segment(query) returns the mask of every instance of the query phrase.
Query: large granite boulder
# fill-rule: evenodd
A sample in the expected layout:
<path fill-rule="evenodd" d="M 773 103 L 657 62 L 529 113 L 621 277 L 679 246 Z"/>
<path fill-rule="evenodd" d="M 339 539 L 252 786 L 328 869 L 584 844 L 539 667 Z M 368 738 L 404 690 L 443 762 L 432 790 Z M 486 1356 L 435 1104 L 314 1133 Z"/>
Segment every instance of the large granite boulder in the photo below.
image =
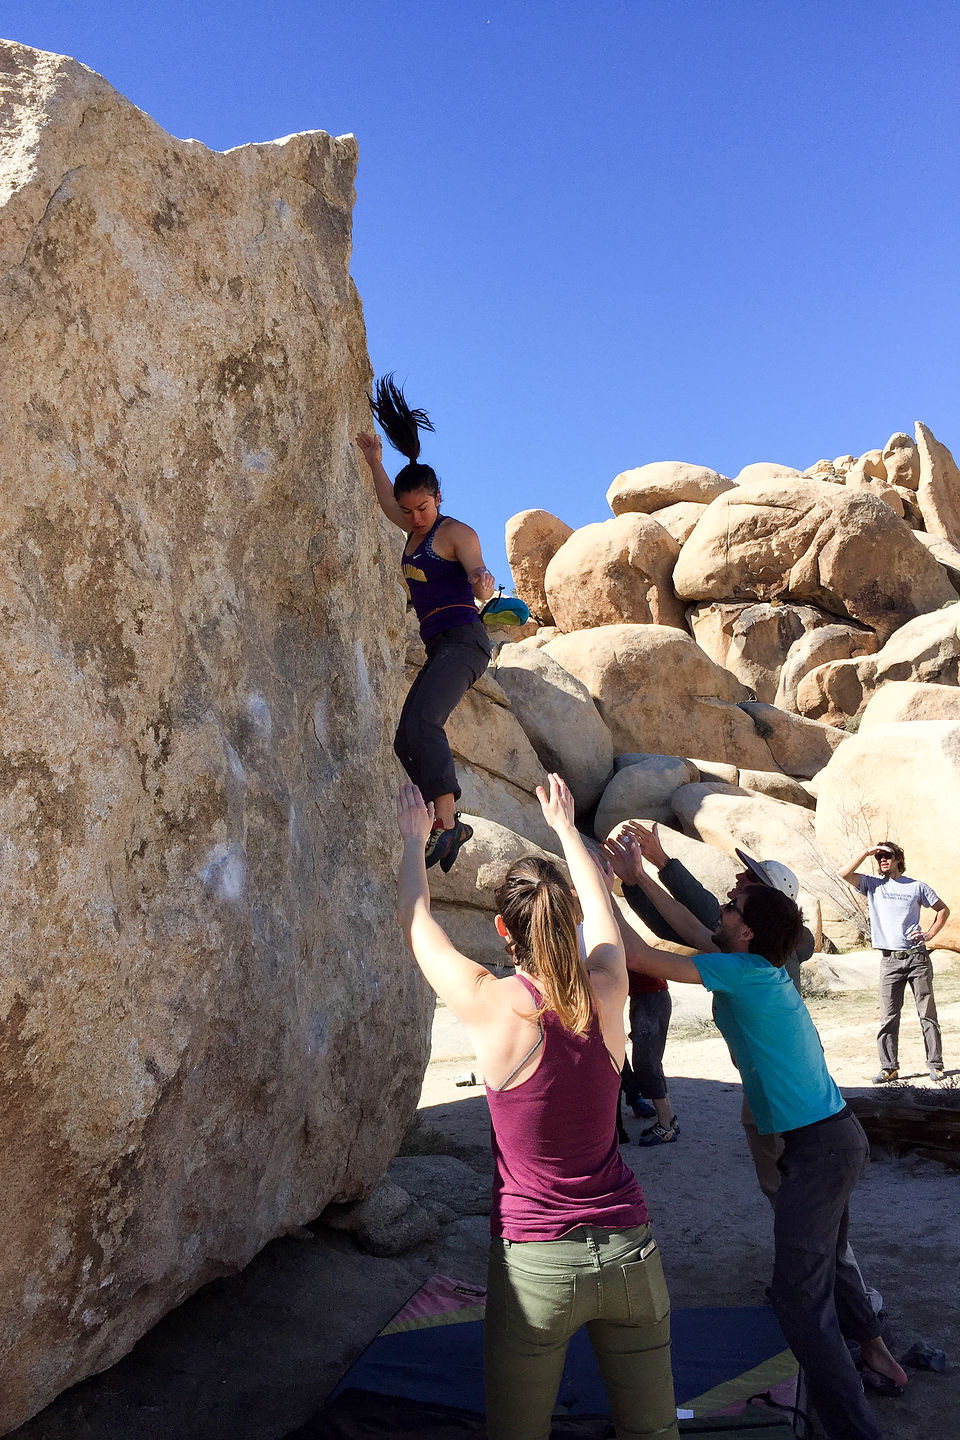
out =
<path fill-rule="evenodd" d="M 960 471 L 949 449 L 936 439 L 927 426 L 918 421 L 915 427 L 919 466 L 917 500 L 926 531 L 947 540 L 954 546 L 960 546 Z"/>
<path fill-rule="evenodd" d="M 952 915 L 936 940 L 939 947 L 960 950 L 960 892 L 957 885 L 956 847 L 951 839 L 955 817 L 960 816 L 960 720 L 952 719 L 869 726 L 840 748 L 820 776 L 816 821 L 817 841 L 822 851 L 838 866 L 867 846 L 885 838 L 893 839 L 905 850 L 907 874 L 927 881 L 950 907 Z M 864 868 L 873 871 L 869 860 Z"/>
<path fill-rule="evenodd" d="M 0 924 L 4 953 L 0 991 L 0 1153 L 4 1179 L 0 1210 L 0 1431 L 17 1425 L 67 1385 L 114 1362 L 166 1311 L 213 1277 L 240 1268 L 270 1239 L 372 1188 L 411 1120 L 428 1051 L 431 1005 L 394 925 L 393 725 L 402 685 L 403 599 L 395 571 L 400 535 L 383 521 L 350 438 L 369 418 L 369 373 L 360 306 L 348 272 L 356 143 L 317 132 L 218 153 L 171 137 L 81 64 L 5 42 L 0 45 L 0 483 L 0 575 L 5 641 L 0 659 Z"/>
<path fill-rule="evenodd" d="M 669 532 L 646 514 L 628 513 L 611 520 L 589 525 L 575 531 L 558 550 L 547 567 L 544 584 L 550 610 L 559 628 L 565 632 L 618 623 L 684 625 L 684 606 L 675 596 L 671 576 L 680 548 Z"/>
<path fill-rule="evenodd" d="M 905 488 L 913 492 L 917 490 L 920 477 L 920 457 L 917 445 L 913 437 L 900 431 L 892 435 L 883 450 L 882 455 L 885 477 L 890 485 Z"/>
<path fill-rule="evenodd" d="M 919 616 L 898 630 L 875 655 L 828 663 L 811 670 L 800 683 L 797 690 L 797 708 L 803 716 L 838 726 L 858 713 L 875 690 L 889 681 L 909 681 L 957 686 L 960 682 L 960 603 L 954 603 L 933 613 Z"/>
<path fill-rule="evenodd" d="M 727 671 L 710 660 L 685 632 L 664 625 L 609 625 L 560 636 L 545 646 L 546 652 L 585 684 L 611 734 L 616 751 L 692 756 L 766 770 L 777 768 L 751 717 L 737 707 L 750 693 Z"/>
<path fill-rule="evenodd" d="M 781 669 L 791 647 L 805 634 L 828 625 L 833 617 L 816 607 L 758 602 L 738 603 L 715 601 L 689 607 L 687 622 L 697 642 L 713 660 L 729 670 L 763 702 L 773 702 L 777 691 Z"/>
<path fill-rule="evenodd" d="M 738 474 L 735 483 L 739 485 L 747 485 L 759 482 L 767 483 L 771 481 L 796 479 L 801 478 L 801 472 L 794 468 L 775 462 L 754 462 L 742 468 Z"/>
<path fill-rule="evenodd" d="M 922 530 L 915 530 L 917 537 L 937 560 L 943 568 L 955 590 L 960 592 L 960 548 L 942 537 Z"/>
<path fill-rule="evenodd" d="M 782 667 L 773 703 L 779 708 L 797 714 L 797 690 L 802 680 L 811 670 L 835 660 L 848 659 L 874 653 L 878 647 L 876 632 L 840 622 L 836 622 L 806 632 L 795 641 L 788 651 Z"/>
<path fill-rule="evenodd" d="M 588 810 L 596 802 L 612 772 L 614 760 L 612 738 L 586 686 L 542 649 L 516 645 L 502 649 L 496 661 L 496 677 L 545 770 L 562 774 L 573 794 L 578 811 Z"/>
<path fill-rule="evenodd" d="M 742 707 L 749 713 L 768 747 L 776 767 L 788 775 L 802 779 L 811 779 L 828 762 L 834 750 L 845 738 L 844 734 L 829 726 L 820 724 L 781 710 L 777 707 L 759 702 L 745 702 Z"/>
<path fill-rule="evenodd" d="M 937 684 L 902 681 L 888 681 L 871 696 L 862 713 L 859 727 L 861 731 L 876 726 L 924 720 L 960 720 L 960 687 Z"/>
<path fill-rule="evenodd" d="M 683 545 L 706 508 L 706 504 L 693 502 L 677 502 L 651 512 L 651 517 L 671 535 L 679 546 Z"/>
<path fill-rule="evenodd" d="M 801 781 L 779 771 L 769 772 L 742 769 L 737 772 L 736 784 L 739 789 L 767 796 L 809 809 L 815 809 L 815 798 L 804 786 Z"/>
<path fill-rule="evenodd" d="M 675 815 L 687 833 L 732 855 L 739 846 L 758 860 L 775 859 L 787 864 L 796 873 L 805 896 L 820 903 L 823 931 L 839 949 L 862 944 L 866 935 L 866 907 L 838 877 L 833 860 L 818 843 L 814 817 L 809 809 L 728 785 L 699 783 L 680 787 L 671 798 Z"/>
<path fill-rule="evenodd" d="M 548 511 L 541 509 L 529 509 L 520 512 L 508 520 L 505 529 L 505 547 L 517 595 L 529 608 L 532 616 L 545 625 L 552 624 L 553 620 L 543 583 L 547 567 L 556 552 L 573 532 L 571 527 Z"/>
<path fill-rule="evenodd" d="M 632 512 L 648 513 L 683 502 L 706 504 L 733 487 L 734 482 L 710 469 L 685 462 L 667 461 L 650 463 L 622 473 L 615 478 L 607 492 L 607 502 L 616 515 Z"/>
<path fill-rule="evenodd" d="M 633 763 L 619 766 L 607 785 L 597 806 L 594 821 L 594 833 L 599 840 L 605 840 L 613 830 L 625 820 L 644 817 L 660 822 L 672 823 L 673 815 L 669 799 L 678 786 L 699 780 L 699 770 L 692 762 L 680 757 L 651 754 L 630 756 Z"/>
<path fill-rule="evenodd" d="M 848 490 L 823 481 L 801 479 L 744 484 L 713 501 L 683 546 L 673 575 L 676 594 L 691 601 L 722 600 L 791 600 L 811 603 L 841 618 L 855 620 L 875 630 L 883 639 L 915 616 L 935 610 L 953 599 L 954 591 L 942 569 L 915 536 L 909 526 L 876 497 L 862 490 Z"/>

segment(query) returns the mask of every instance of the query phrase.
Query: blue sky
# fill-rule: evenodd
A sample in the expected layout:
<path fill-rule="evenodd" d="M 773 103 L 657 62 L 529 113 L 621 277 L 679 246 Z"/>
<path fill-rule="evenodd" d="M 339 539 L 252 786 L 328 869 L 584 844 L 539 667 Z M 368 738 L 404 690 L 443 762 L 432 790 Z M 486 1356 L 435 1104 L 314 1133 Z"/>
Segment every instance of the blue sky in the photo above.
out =
<path fill-rule="evenodd" d="M 392 368 L 438 427 L 423 452 L 443 478 L 447 510 L 479 529 L 489 567 L 509 585 L 502 525 L 515 510 L 542 505 L 576 526 L 609 517 L 604 492 L 618 471 L 656 459 L 685 459 L 730 473 L 764 458 L 804 467 L 822 456 L 864 451 L 920 418 L 959 453 L 958 390 L 960 163 L 958 148 L 960 8 L 948 1 L 824 0 L 397 0 L 154 1 L 4 0 L 0 20 L 4 36 L 82 59 L 177 136 L 197 138 L 218 149 L 313 128 L 358 135 L 360 150 L 353 272 L 363 299 L 371 357 L 378 373 Z"/>

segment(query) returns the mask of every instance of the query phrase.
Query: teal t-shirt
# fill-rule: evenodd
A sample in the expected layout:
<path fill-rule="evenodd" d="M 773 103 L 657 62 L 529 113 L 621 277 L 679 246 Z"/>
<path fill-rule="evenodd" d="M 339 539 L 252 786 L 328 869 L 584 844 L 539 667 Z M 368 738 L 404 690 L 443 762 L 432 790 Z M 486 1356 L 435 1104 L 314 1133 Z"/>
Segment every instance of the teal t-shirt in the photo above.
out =
<path fill-rule="evenodd" d="M 809 1012 L 786 972 L 771 965 L 764 958 L 748 953 L 706 953 L 692 957 L 705 986 L 714 996 L 714 1019 L 732 1053 L 760 1134 L 779 1133 L 819 1121 L 843 1109 L 845 1102 L 828 1071 L 820 1039 Z"/>

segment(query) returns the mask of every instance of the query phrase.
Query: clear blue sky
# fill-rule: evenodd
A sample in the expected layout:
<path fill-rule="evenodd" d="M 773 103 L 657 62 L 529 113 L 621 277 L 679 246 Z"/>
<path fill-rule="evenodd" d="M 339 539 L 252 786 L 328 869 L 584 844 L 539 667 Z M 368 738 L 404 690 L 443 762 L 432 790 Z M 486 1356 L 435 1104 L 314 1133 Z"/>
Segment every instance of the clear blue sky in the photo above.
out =
<path fill-rule="evenodd" d="M 618 471 L 656 459 L 686 459 L 730 473 L 763 458 L 798 466 L 877 445 L 920 418 L 959 453 L 958 387 L 960 176 L 960 8 L 946 0 L 465 0 L 152 0 L 3 0 L 0 28 L 6 37 L 80 58 L 178 137 L 194 137 L 217 149 L 313 128 L 356 133 L 360 146 L 354 262 L 375 370 L 394 369 L 437 425 L 424 450 L 444 481 L 447 510 L 478 528 L 489 565 L 509 585 L 502 524 L 515 510 L 542 505 L 575 525 L 609 517 L 604 492 Z"/>

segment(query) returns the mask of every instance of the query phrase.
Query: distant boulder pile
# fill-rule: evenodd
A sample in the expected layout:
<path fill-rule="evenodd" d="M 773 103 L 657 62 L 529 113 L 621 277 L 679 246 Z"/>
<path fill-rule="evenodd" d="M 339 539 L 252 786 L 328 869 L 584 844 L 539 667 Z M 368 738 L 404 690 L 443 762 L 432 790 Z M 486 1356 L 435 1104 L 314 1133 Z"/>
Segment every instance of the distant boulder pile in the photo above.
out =
<path fill-rule="evenodd" d="M 438 885 L 440 912 L 452 929 L 491 962 L 500 957 L 490 921 L 492 891 L 505 865 L 533 842 L 551 849 L 533 793 L 546 769 L 566 774 L 577 801 L 579 823 L 602 840 L 627 819 L 656 820 L 685 838 L 684 861 L 704 876 L 716 872 L 716 850 L 732 855 L 736 846 L 789 863 L 801 879 L 803 907 L 827 947 L 848 948 L 866 941 L 865 913 L 858 897 L 836 878 L 836 865 L 870 841 L 888 836 L 905 845 L 909 865 L 953 901 L 949 848 L 935 842 L 918 800 L 934 775 L 941 795 L 960 783 L 952 757 L 960 754 L 960 474 L 949 450 L 919 421 L 915 438 L 898 431 L 881 449 L 819 461 L 804 471 L 768 462 L 747 465 L 734 479 L 702 466 L 675 461 L 647 463 L 616 476 L 605 496 L 613 516 L 576 529 L 544 510 L 523 510 L 506 523 L 506 544 L 515 587 L 534 617 L 523 632 L 503 632 L 494 668 L 453 717 L 450 734 L 464 774 L 464 807 L 487 818 L 474 843 L 470 886 L 453 874 Z M 960 923 L 949 923 L 939 940 L 960 949 Z M 498 742 L 510 726 L 515 764 Z"/>

